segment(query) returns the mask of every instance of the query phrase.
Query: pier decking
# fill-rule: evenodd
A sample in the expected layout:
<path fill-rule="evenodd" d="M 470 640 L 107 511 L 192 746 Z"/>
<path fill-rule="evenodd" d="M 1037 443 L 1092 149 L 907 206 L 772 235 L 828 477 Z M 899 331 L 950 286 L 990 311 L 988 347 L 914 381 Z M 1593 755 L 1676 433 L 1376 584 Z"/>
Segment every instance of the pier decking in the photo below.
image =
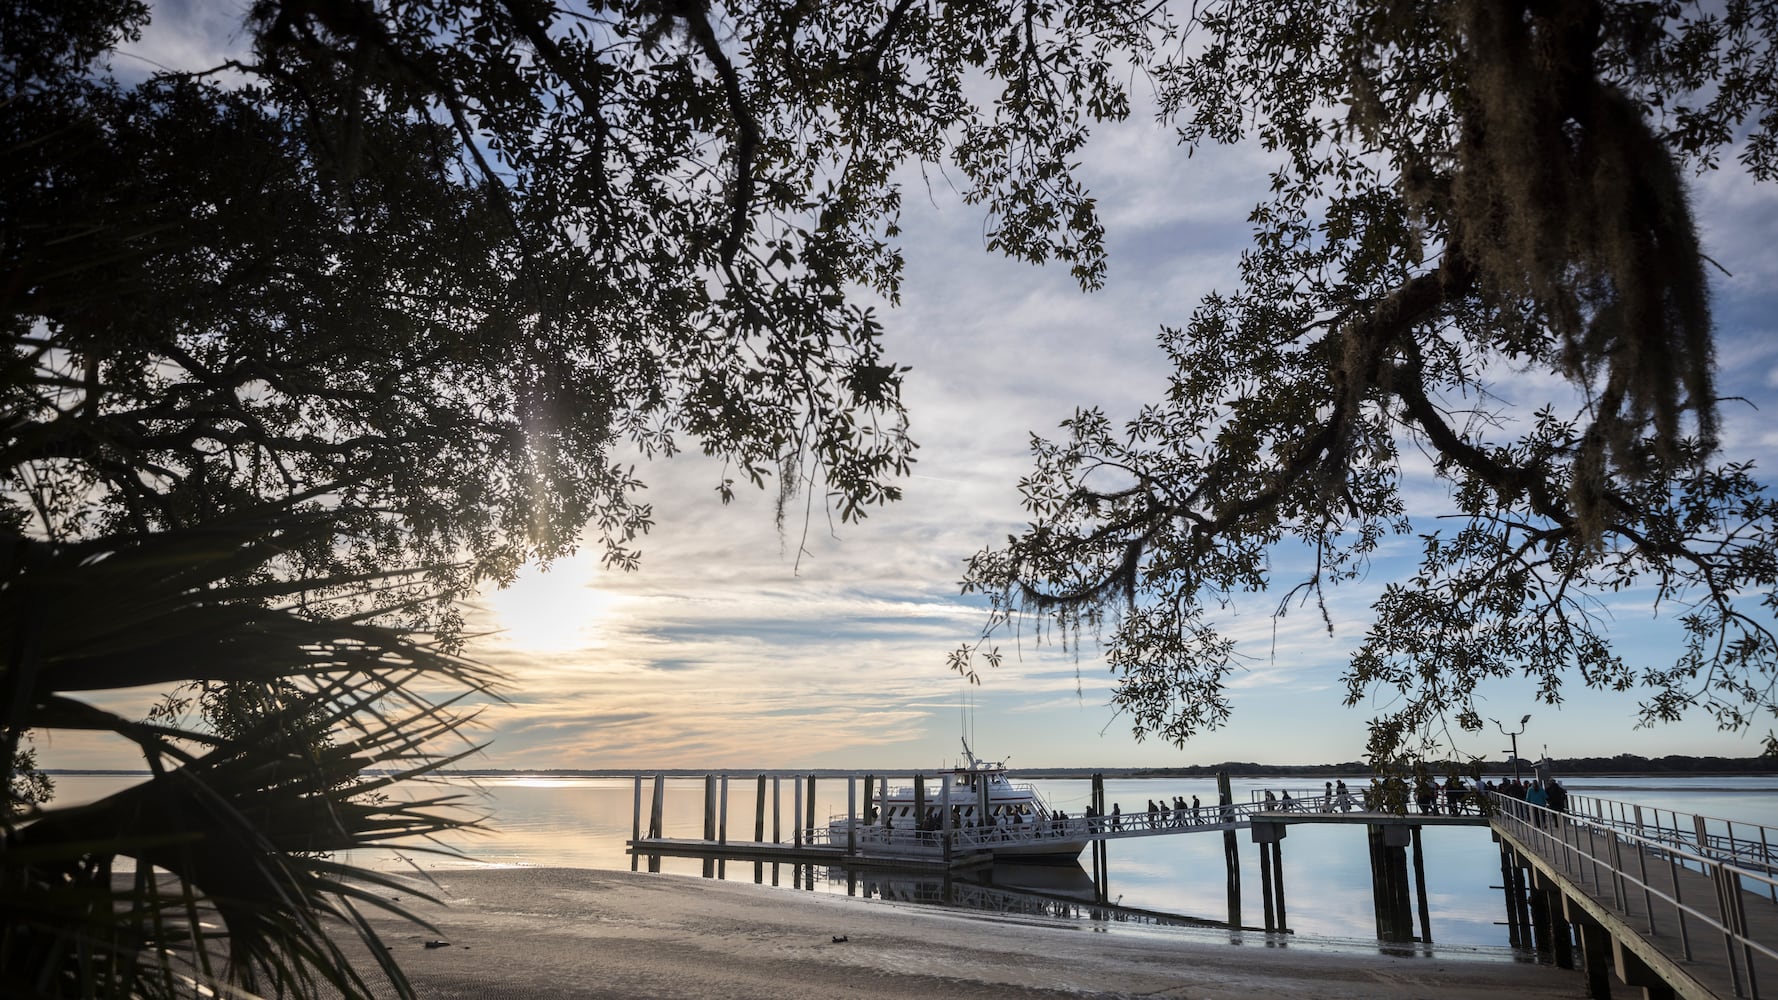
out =
<path fill-rule="evenodd" d="M 1721 998 L 1773 996 L 1778 983 L 1778 830 L 1682 814 L 1652 812 L 1652 823 L 1638 805 L 1575 796 L 1571 814 L 1501 798 L 1492 826 L 1503 850 L 1503 874 L 1507 879 L 1509 927 L 1561 966 L 1573 967 L 1572 942 L 1578 937 L 1592 998 L 1612 996 L 1610 977 L 1651 997 Z"/>

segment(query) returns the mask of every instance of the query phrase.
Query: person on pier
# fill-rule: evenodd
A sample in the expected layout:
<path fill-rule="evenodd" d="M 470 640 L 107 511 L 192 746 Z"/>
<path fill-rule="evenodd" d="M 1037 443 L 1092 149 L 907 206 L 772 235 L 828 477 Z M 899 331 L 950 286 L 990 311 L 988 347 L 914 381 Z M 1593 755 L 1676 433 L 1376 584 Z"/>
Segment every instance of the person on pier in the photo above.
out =
<path fill-rule="evenodd" d="M 1351 810 L 1353 801 L 1349 790 L 1342 778 L 1337 782 L 1334 793 L 1340 812 L 1345 813 Z"/>
<path fill-rule="evenodd" d="M 1195 825 L 1201 823 L 1200 814 L 1200 800 L 1198 795 L 1194 794 L 1191 805 L 1191 813 L 1192 823 Z"/>
<path fill-rule="evenodd" d="M 1560 813 L 1566 811 L 1567 801 L 1567 793 L 1565 787 L 1552 777 L 1547 783 L 1545 791 L 1548 802 L 1548 806 L 1552 811 Z"/>
<path fill-rule="evenodd" d="M 1548 805 L 1547 793 L 1539 780 L 1534 779 L 1526 789 L 1524 797 L 1526 803 L 1534 808 L 1530 810 L 1533 822 L 1540 828 L 1544 825 L 1544 810 Z"/>

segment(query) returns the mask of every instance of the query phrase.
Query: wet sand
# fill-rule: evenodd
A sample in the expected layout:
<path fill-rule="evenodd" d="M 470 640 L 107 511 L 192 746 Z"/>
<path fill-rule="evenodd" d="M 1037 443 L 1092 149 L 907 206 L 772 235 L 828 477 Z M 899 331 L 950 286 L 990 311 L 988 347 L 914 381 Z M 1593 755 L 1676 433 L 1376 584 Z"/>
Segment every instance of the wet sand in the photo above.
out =
<path fill-rule="evenodd" d="M 400 901 L 436 924 L 436 933 L 383 916 L 373 921 L 423 998 L 648 998 L 796 1000 L 820 998 L 1061 998 L 1159 997 L 1168 1000 L 1350 998 L 1575 998 L 1585 996 L 1584 978 L 1574 971 L 1467 956 L 1401 957 L 1320 946 L 1307 939 L 1279 947 L 1250 932 L 1234 945 L 1227 934 L 1012 918 L 678 876 L 567 869 L 478 869 L 433 872 L 443 908 L 402 895 Z M 448 940 L 450 946 L 426 948 L 429 940 Z"/>

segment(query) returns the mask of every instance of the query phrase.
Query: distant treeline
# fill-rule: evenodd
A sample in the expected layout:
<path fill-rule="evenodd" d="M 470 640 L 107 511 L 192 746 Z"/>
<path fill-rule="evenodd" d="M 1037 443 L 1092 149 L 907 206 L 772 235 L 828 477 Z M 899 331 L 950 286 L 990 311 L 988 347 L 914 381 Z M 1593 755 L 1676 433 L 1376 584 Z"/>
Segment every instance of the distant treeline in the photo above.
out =
<path fill-rule="evenodd" d="M 1551 760 L 1557 774 L 1568 776 L 1683 774 L 1718 774 L 1778 775 L 1778 758 L 1767 756 L 1736 758 L 1673 755 L 1651 758 L 1633 754 L 1620 754 L 1610 757 L 1576 757 Z M 1369 765 L 1356 761 L 1333 764 L 1297 764 L 1281 765 L 1244 762 L 1141 768 L 1069 768 L 1037 767 L 1013 769 L 1018 779 L 1086 779 L 1096 773 L 1115 778 L 1213 777 L 1221 771 L 1234 776 L 1351 776 L 1372 774 Z M 748 769 L 744 768 L 606 769 L 485 769 L 452 769 L 441 773 L 458 777 L 529 777 L 622 778 L 658 774 L 670 777 L 699 777 L 709 774 L 726 774 L 736 778 L 763 774 L 778 777 L 814 776 L 827 778 L 863 775 L 866 771 L 839 769 Z M 1476 766 L 1472 761 L 1428 762 L 1428 769 L 1438 774 L 1453 771 L 1469 775 Z M 1512 760 L 1481 761 L 1482 775 L 1512 774 Z M 891 776 L 939 773 L 944 768 L 887 768 L 869 773 Z M 50 769 L 48 774 L 131 775 L 146 772 Z M 1535 762 L 1521 759 L 1521 769 L 1527 769 Z"/>
<path fill-rule="evenodd" d="M 1555 772 L 1562 775 L 1741 774 L 1778 775 L 1778 758 L 1767 756 L 1736 758 L 1671 755 L 1653 758 L 1632 754 L 1621 754 L 1610 757 L 1586 757 L 1551 759 Z M 1331 776 L 1372 774 L 1369 764 L 1352 761 L 1334 764 L 1279 765 L 1241 762 L 1156 768 L 1118 769 L 1098 769 L 1107 776 L 1129 778 L 1158 777 L 1212 777 L 1221 771 L 1238 776 Z M 1085 768 L 1019 770 L 1019 777 L 1077 778 L 1090 776 L 1096 770 Z M 1470 774 L 1478 764 L 1466 761 L 1427 762 L 1428 769 L 1438 773 L 1453 771 Z M 1511 758 L 1479 762 L 1480 772 L 1487 775 L 1510 774 L 1514 771 Z M 1535 762 L 1521 758 L 1521 770 Z"/>
<path fill-rule="evenodd" d="M 1235 776 L 1348 776 L 1372 774 L 1369 765 L 1355 761 L 1332 764 L 1299 764 L 1281 765 L 1243 762 L 1146 768 L 1068 768 L 1036 767 L 1012 769 L 1018 779 L 1087 778 L 1096 773 L 1115 778 L 1212 777 L 1223 771 Z M 1630 754 L 1612 756 L 1555 759 L 1551 762 L 1559 775 L 1706 774 L 1778 774 L 1778 757 L 1725 758 L 1673 755 L 1651 758 Z M 539 770 L 485 769 L 448 772 L 467 776 L 512 777 L 528 775 L 571 777 L 631 777 L 637 774 L 663 774 L 670 777 L 695 777 L 710 773 L 737 775 L 844 777 L 865 772 L 839 769 L 723 769 L 585 770 Z M 1454 761 L 1428 764 L 1430 770 L 1472 773 L 1473 762 Z M 1512 774 L 1511 759 L 1481 762 L 1482 774 Z M 917 773 L 935 773 L 941 769 L 887 768 L 873 773 L 895 776 Z M 1534 762 L 1522 759 L 1522 770 Z"/>

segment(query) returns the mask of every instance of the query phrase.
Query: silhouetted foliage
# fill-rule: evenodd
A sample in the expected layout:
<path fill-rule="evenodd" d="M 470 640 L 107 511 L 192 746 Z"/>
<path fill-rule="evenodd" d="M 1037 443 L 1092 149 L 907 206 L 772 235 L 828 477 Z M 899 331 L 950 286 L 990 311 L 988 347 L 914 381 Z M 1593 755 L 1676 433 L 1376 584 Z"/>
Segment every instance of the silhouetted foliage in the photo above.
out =
<path fill-rule="evenodd" d="M 1776 506 L 1748 463 L 1720 455 L 1709 290 L 1684 177 L 1731 168 L 1752 184 L 1778 173 L 1778 4 L 1497 1 L 1278 4 L 1233 0 L 1193 6 L 1192 38 L 1143 64 L 1159 86 L 1160 117 L 1188 146 L 1253 140 L 1275 155 L 1271 199 L 1255 207 L 1238 289 L 1211 295 L 1160 341 L 1174 369 L 1167 394 L 1120 429 L 1099 409 L 1078 410 L 1057 439 L 1035 442 L 1036 468 L 1020 485 L 1032 520 L 1026 531 L 972 558 L 964 584 L 994 601 L 982 640 L 958 649 L 952 664 L 966 675 L 1000 658 L 993 638 L 1024 613 L 1053 622 L 1065 643 L 1101 636 L 1116 683 L 1114 701 L 1137 731 L 1179 743 L 1228 719 L 1228 680 L 1242 662 L 1219 614 L 1238 595 L 1273 590 L 1278 614 L 1313 603 L 1331 627 L 1325 589 L 1363 578 L 1392 536 L 1418 534 L 1420 568 L 1386 585 L 1346 675 L 1348 705 L 1377 700 L 1368 753 L 1377 764 L 1439 752 L 1450 727 L 1481 729 L 1476 691 L 1493 678 L 1530 677 L 1544 702 L 1562 701 L 1565 681 L 1640 694 L 1646 724 L 1701 711 L 1732 731 L 1778 712 Z M 1664 664 L 1614 646 L 1608 602 L 1630 594 L 1675 616 L 1685 637 L 1677 660 Z M 1445 508 L 1409 511 L 1404 493 L 1429 473 L 1443 485 Z M 1273 560 L 1282 555 L 1309 568 L 1281 580 Z M 1153 31 L 1168 32 L 1164 7 L 1148 15 Z M 1519 410 L 1495 395 L 1506 381 Z"/>

